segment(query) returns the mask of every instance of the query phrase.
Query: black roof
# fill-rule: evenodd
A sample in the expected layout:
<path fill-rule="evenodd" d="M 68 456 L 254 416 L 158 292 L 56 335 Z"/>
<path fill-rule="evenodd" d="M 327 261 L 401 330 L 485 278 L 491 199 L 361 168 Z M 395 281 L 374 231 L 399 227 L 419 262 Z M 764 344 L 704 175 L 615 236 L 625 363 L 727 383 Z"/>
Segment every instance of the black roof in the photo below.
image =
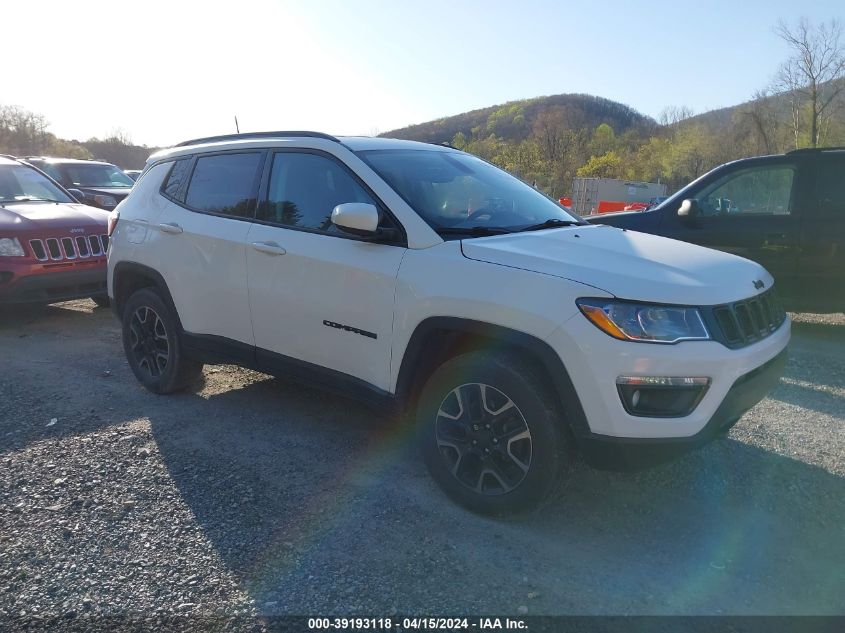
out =
<path fill-rule="evenodd" d="M 796 149 L 786 152 L 787 155 L 799 154 L 808 153 L 813 153 L 827 151 L 840 151 L 845 150 L 845 146 L 833 146 L 831 147 L 827 147 L 805 148 Z"/>

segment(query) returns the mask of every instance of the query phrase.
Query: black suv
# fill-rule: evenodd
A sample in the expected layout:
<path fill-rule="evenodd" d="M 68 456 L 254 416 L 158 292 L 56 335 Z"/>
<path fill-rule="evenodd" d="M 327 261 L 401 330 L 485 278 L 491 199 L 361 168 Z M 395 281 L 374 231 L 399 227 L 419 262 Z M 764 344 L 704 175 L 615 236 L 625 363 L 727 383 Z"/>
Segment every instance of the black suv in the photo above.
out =
<path fill-rule="evenodd" d="M 114 209 L 128 194 L 135 182 L 115 165 L 103 161 L 42 157 L 26 157 L 26 162 L 40 169 L 78 197 L 77 191 L 82 193 L 81 202 L 107 210 Z"/>
<path fill-rule="evenodd" d="M 754 260 L 769 270 L 775 278 L 785 306 L 792 311 L 826 312 L 845 311 L 845 148 L 797 149 L 786 154 L 742 159 L 721 165 L 680 190 L 659 205 L 645 212 L 622 213 L 588 218 L 592 222 L 660 235 L 718 249 Z"/>

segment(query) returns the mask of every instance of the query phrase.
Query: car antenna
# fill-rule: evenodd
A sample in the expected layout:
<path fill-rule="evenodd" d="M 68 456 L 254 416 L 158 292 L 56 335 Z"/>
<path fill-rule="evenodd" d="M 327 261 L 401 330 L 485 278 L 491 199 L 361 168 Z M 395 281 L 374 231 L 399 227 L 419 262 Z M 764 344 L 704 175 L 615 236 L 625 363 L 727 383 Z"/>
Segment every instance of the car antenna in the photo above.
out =
<path fill-rule="evenodd" d="M 234 120 L 236 128 L 236 133 L 240 134 L 239 130 L 239 126 L 237 117 L 235 114 L 234 119 Z"/>

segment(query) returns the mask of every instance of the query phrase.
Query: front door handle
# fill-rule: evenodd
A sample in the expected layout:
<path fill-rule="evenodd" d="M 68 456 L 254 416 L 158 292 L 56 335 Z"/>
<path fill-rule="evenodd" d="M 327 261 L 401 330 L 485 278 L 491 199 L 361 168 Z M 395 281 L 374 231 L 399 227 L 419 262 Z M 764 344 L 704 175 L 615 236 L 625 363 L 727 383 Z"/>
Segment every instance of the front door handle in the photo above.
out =
<path fill-rule="evenodd" d="M 259 252 L 269 255 L 277 256 L 286 254 L 286 250 L 275 242 L 271 241 L 265 242 L 252 242 L 252 247 Z"/>
<path fill-rule="evenodd" d="M 763 249 L 771 251 L 783 251 L 788 249 L 791 245 L 789 237 L 786 233 L 766 233 L 764 237 Z"/>
<path fill-rule="evenodd" d="M 183 231 L 182 227 L 175 223 L 158 223 L 158 228 L 163 232 L 171 234 L 181 234 Z"/>

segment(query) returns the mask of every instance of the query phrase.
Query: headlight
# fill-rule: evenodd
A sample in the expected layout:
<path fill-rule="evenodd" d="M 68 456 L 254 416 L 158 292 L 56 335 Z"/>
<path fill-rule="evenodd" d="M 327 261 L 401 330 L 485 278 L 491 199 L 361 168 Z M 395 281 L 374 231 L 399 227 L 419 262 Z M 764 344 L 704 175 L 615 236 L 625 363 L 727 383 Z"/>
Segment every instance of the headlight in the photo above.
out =
<path fill-rule="evenodd" d="M 577 300 L 578 308 L 593 324 L 612 337 L 622 340 L 671 344 L 686 340 L 709 340 L 710 336 L 697 308 L 690 307 L 642 304 L 602 299 L 585 299 Z"/>
<path fill-rule="evenodd" d="M 0 238 L 0 256 L 25 256 L 25 253 L 18 239 L 16 238 Z"/>
<path fill-rule="evenodd" d="M 93 198 L 94 202 L 99 205 L 105 207 L 113 207 L 117 205 L 117 201 L 114 197 L 107 195 L 94 195 Z"/>

